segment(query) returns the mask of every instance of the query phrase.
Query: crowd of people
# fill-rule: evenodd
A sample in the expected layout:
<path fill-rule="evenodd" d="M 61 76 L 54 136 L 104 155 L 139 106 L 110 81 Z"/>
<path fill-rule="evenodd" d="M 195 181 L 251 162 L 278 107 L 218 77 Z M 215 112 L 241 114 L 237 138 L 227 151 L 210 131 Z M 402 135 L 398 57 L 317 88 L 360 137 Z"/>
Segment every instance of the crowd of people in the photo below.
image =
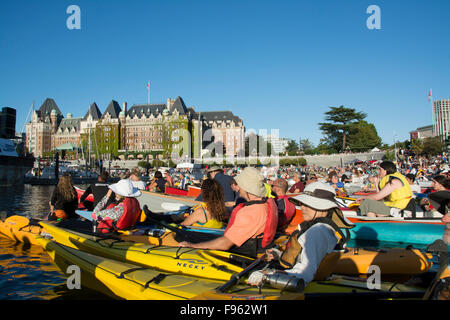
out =
<path fill-rule="evenodd" d="M 272 169 L 251 167 L 223 169 L 216 166 L 207 168 L 201 184 L 201 195 L 195 200 L 202 201 L 189 216 L 171 221 L 187 226 L 202 226 L 212 228 L 225 228 L 223 234 L 210 240 L 195 243 L 184 241 L 179 242 L 179 246 L 206 249 L 228 250 L 253 257 L 266 252 L 270 262 L 270 268 L 253 272 L 248 281 L 251 285 L 260 285 L 274 276 L 289 275 L 299 278 L 306 284 L 313 279 L 323 260 L 345 245 L 346 239 L 341 231 L 350 225 L 338 207 L 336 198 L 350 196 L 350 186 L 363 194 L 356 200 L 359 205 L 359 214 L 370 217 L 387 216 L 396 216 L 413 205 L 420 205 L 424 211 L 436 211 L 442 214 L 442 221 L 450 224 L 450 218 L 447 211 L 448 193 L 450 189 L 450 171 L 447 154 L 430 157 L 416 157 L 405 152 L 400 154 L 397 163 L 388 160 L 352 163 L 346 166 L 325 168 L 317 166 L 285 167 Z M 80 203 L 93 210 L 92 218 L 99 221 L 99 228 L 103 233 L 130 227 L 142 220 L 140 204 L 136 199 L 144 191 L 164 192 L 165 187 L 175 185 L 183 189 L 186 176 L 181 174 L 174 178 L 169 171 L 156 171 L 148 183 L 143 182 L 138 168 L 134 168 L 116 184 L 107 185 L 107 173 L 103 172 L 96 183 L 88 187 L 78 201 L 69 176 L 63 175 L 51 198 L 51 216 L 58 219 L 72 218 L 75 209 Z M 273 247 L 276 233 L 284 231 L 295 216 L 296 207 L 302 210 L 303 221 L 291 236 L 289 249 L 283 252 Z M 87 194 L 94 194 L 94 204 L 86 204 Z M 158 214 L 150 213 L 153 218 Z"/>

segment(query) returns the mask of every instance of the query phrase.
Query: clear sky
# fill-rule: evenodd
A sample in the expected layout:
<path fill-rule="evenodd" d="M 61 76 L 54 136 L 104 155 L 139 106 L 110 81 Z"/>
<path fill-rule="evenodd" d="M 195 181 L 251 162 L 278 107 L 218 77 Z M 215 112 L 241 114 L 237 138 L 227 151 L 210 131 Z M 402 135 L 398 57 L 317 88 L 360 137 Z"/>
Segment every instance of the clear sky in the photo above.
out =
<path fill-rule="evenodd" d="M 95 101 L 103 113 L 111 99 L 130 105 L 147 102 L 146 82 L 151 82 L 151 103 L 163 103 L 168 98 L 182 97 L 187 105 L 199 111 L 230 110 L 243 119 L 247 129 L 279 129 L 280 136 L 295 139 L 308 138 L 317 145 L 322 135 L 318 127 L 329 107 L 342 105 L 368 113 L 367 121 L 374 123 L 383 142 L 392 144 L 395 132 L 399 141 L 409 139 L 409 131 L 432 123 L 431 105 L 426 98 L 431 87 L 434 99 L 450 99 L 450 0 L 427 0 L 345 0 L 280 0 L 276 1 L 254 0 L 70 0 L 6 0 L 0 2 L 0 107 L 8 106 L 17 109 L 17 131 L 21 131 L 32 102 L 39 108 L 47 96 L 53 98 L 65 116 L 70 112 L 76 117 L 84 116 L 90 104 Z M 66 25 L 68 5 L 77 4 L 81 10 L 81 30 L 69 30 Z M 365 12 L 370 5 L 378 5 L 381 11 L 381 30 L 368 30 L 366 20 L 372 15 Z"/>

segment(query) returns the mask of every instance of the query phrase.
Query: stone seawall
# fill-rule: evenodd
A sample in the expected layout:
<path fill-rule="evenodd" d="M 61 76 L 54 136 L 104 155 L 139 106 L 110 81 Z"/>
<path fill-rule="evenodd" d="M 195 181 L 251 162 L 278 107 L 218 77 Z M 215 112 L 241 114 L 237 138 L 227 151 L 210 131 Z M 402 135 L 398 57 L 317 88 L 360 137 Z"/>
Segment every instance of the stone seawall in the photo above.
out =
<path fill-rule="evenodd" d="M 34 159 L 30 158 L 12 157 L 6 156 L 0 156 L 0 185 L 4 186 L 5 185 L 10 185 L 18 183 L 23 183 L 25 173 L 32 168 Z"/>
<path fill-rule="evenodd" d="M 316 165 L 324 167 L 328 167 L 345 165 L 355 160 L 367 161 L 368 160 L 381 160 L 386 152 L 371 152 L 367 153 L 336 154 L 328 155 L 305 155 L 301 157 L 306 159 L 308 165 Z M 237 162 L 238 165 L 247 164 L 256 164 L 257 160 L 266 165 L 274 164 L 277 163 L 276 158 L 258 157 L 252 157 L 248 158 L 235 158 L 229 161 L 231 163 Z M 115 166 L 122 168 L 126 168 L 130 169 L 138 165 L 139 160 L 118 160 L 116 161 L 112 161 L 111 168 Z M 207 163 L 210 161 L 220 162 L 224 159 L 204 158 L 202 159 L 195 159 L 195 163 Z M 280 157 L 279 159 L 285 158 L 290 159 L 295 159 L 300 157 L 286 156 L 287 157 Z M 109 167 L 108 162 L 105 160 L 104 167 L 107 171 Z M 225 160 L 229 160 L 226 157 Z"/>

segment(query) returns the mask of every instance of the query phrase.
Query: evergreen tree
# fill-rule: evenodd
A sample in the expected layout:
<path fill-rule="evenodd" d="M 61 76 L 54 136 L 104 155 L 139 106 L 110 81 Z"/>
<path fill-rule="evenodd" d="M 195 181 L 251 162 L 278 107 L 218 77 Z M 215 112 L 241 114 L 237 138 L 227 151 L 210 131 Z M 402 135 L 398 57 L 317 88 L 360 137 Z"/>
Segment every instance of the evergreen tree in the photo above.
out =
<path fill-rule="evenodd" d="M 325 112 L 325 118 L 326 122 L 319 123 L 320 129 L 327 138 L 329 146 L 333 148 L 338 150 L 345 151 L 347 146 L 347 137 L 350 132 L 353 123 L 363 120 L 367 115 L 362 112 L 358 112 L 354 109 L 350 108 L 346 108 L 343 106 L 338 107 L 331 107 L 329 111 Z"/>

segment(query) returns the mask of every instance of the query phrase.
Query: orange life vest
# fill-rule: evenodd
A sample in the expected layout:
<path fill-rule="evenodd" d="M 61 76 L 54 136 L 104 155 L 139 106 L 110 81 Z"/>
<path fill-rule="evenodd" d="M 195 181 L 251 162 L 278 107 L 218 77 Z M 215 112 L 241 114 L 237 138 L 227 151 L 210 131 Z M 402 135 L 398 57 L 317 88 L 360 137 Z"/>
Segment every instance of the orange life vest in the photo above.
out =
<path fill-rule="evenodd" d="M 241 209 L 245 206 L 250 206 L 248 205 L 267 203 L 267 218 L 264 230 L 261 241 L 261 249 L 265 248 L 271 244 L 274 239 L 276 232 L 278 221 L 278 216 L 277 207 L 275 202 L 273 198 L 266 199 L 266 198 L 261 201 L 254 201 L 242 203 L 235 207 L 232 213 L 225 232 L 233 225 L 238 214 Z M 249 241 L 254 239 L 250 239 L 240 247 L 245 245 Z"/>

